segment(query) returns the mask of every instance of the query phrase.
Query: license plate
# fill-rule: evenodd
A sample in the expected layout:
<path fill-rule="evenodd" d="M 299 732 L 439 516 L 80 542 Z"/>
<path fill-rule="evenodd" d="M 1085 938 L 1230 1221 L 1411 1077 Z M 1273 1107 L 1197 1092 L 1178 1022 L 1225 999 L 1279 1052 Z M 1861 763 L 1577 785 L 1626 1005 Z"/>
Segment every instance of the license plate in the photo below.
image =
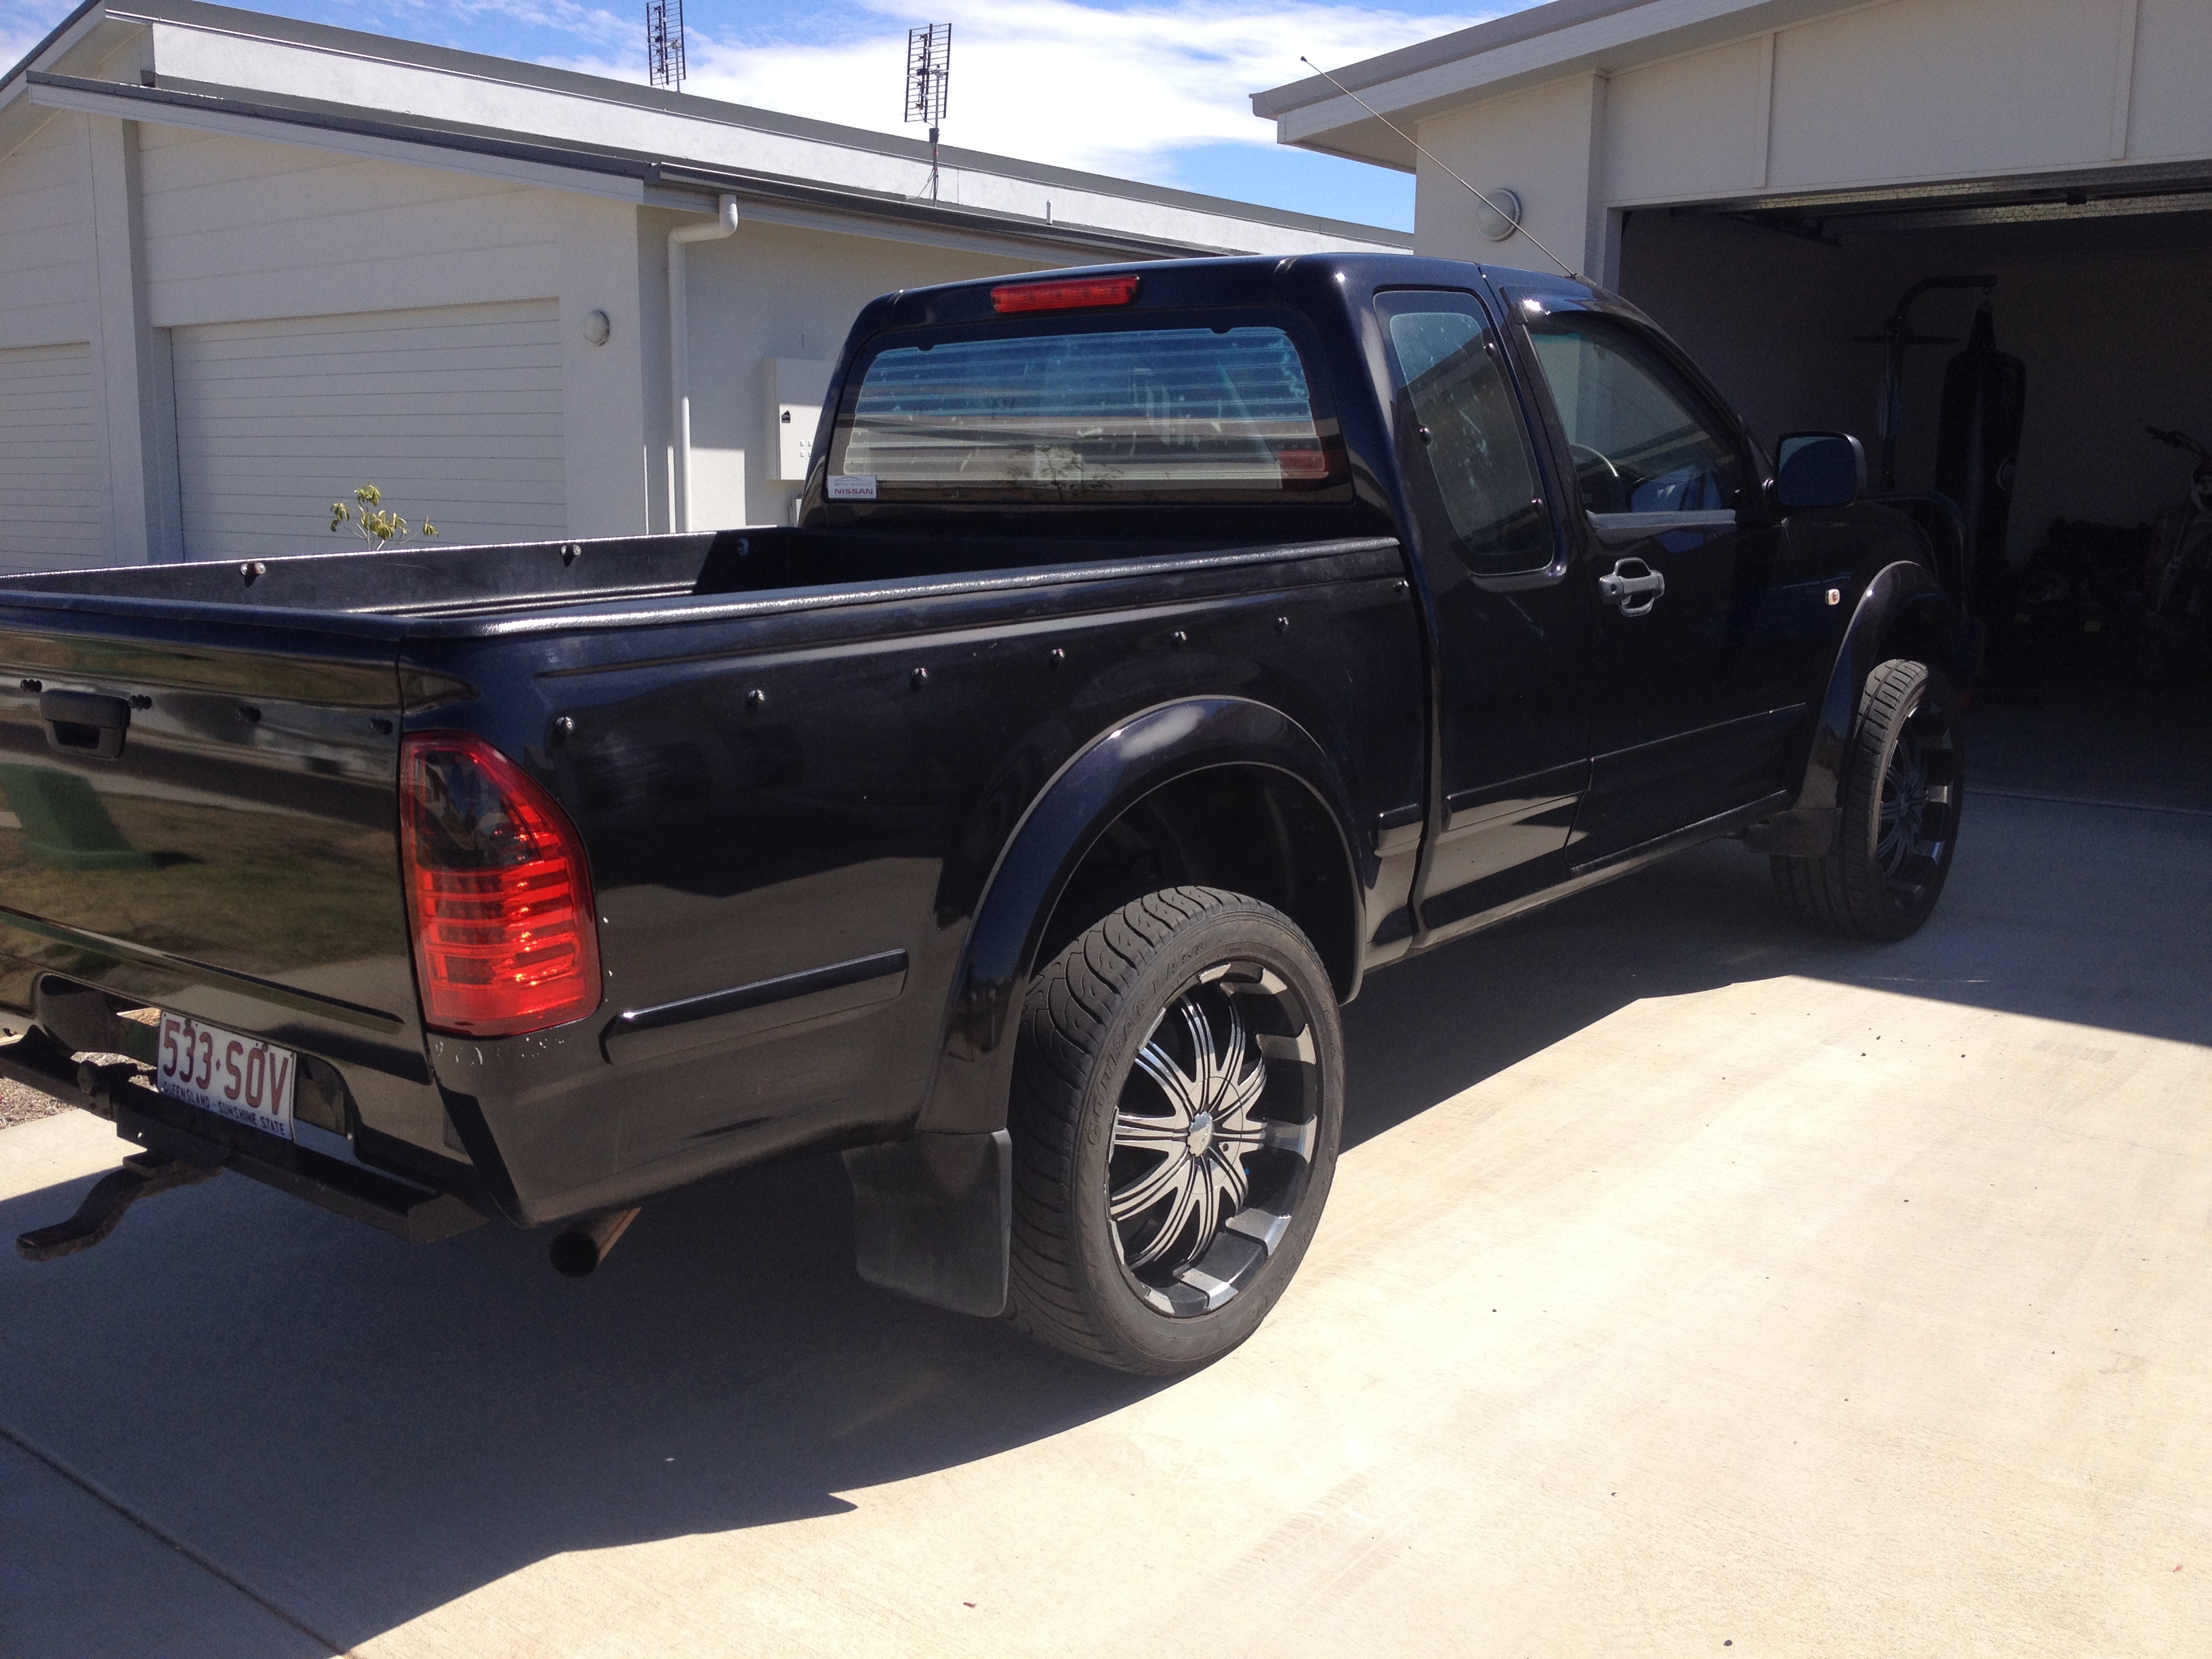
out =
<path fill-rule="evenodd" d="M 294 1101 L 298 1058 L 294 1052 L 164 1011 L 161 1021 L 156 1070 L 157 1086 L 161 1093 L 289 1140 L 295 1139 Z"/>

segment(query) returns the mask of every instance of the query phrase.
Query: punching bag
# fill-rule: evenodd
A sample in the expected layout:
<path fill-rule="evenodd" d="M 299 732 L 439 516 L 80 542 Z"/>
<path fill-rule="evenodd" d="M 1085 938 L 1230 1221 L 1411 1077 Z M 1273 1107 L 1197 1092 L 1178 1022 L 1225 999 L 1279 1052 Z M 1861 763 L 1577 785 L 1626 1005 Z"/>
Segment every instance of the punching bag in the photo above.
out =
<path fill-rule="evenodd" d="M 1961 509 L 1966 527 L 1967 562 L 1979 612 L 2000 597 L 2008 586 L 2007 530 L 2024 416 L 2026 370 L 2022 361 L 1996 349 L 1990 306 L 1985 299 L 1978 311 L 1969 342 L 1945 367 L 1937 439 L 1935 486 Z"/>

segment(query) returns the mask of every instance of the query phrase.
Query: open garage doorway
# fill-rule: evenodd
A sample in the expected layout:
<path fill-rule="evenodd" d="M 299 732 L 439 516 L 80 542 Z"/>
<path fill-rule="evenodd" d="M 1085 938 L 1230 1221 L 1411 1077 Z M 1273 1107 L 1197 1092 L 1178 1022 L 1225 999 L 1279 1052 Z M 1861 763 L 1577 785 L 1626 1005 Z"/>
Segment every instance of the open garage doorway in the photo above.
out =
<path fill-rule="evenodd" d="M 1703 363 L 1764 439 L 1806 428 L 1848 430 L 1863 438 L 1880 489 L 1886 328 L 1909 289 L 1931 277 L 1994 278 L 1994 285 L 1929 289 L 1912 303 L 1903 357 L 1892 489 L 1923 493 L 1957 480 L 1937 476 L 1947 366 L 1966 349 L 1986 302 L 1997 351 L 2025 371 L 2016 457 L 2000 483 L 2006 521 L 1996 557 L 1977 574 L 1972 606 L 1988 629 L 1978 696 L 2076 726 L 2108 704 L 2119 748 L 2143 752 L 2113 763 L 2136 781 L 2201 744 L 2212 703 L 2212 501 L 2193 508 L 2194 459 L 2149 434 L 2152 428 L 2212 441 L 2212 192 L 2144 179 L 2118 197 L 2043 180 L 2031 191 L 1952 186 L 1936 197 L 1705 204 L 1632 212 L 1622 228 L 1620 286 Z"/>

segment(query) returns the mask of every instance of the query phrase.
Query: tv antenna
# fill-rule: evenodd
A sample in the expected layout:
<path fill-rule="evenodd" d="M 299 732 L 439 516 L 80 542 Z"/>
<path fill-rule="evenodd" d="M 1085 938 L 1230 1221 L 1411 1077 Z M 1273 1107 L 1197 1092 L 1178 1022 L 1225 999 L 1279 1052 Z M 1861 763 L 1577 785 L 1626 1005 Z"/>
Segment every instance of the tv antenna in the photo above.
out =
<path fill-rule="evenodd" d="M 927 122 L 932 165 L 927 186 L 931 202 L 939 200 L 939 143 L 940 129 L 946 108 L 949 82 L 951 24 L 946 23 L 909 28 L 906 70 L 904 118 L 908 123 Z"/>
<path fill-rule="evenodd" d="M 683 0 L 672 0 L 673 18 L 672 22 L 672 0 L 645 0 L 649 83 L 680 92 L 686 73 L 685 33 Z"/>

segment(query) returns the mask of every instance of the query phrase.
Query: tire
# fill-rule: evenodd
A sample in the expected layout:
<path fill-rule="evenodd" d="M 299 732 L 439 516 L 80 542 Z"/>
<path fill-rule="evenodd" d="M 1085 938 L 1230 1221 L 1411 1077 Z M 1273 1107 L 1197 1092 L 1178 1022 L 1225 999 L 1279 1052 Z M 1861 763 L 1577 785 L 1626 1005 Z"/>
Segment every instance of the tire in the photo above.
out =
<path fill-rule="evenodd" d="M 1241 1344 L 1262 1321 L 1297 1269 L 1328 1193 L 1342 1128 L 1343 1068 L 1340 1027 L 1332 982 L 1311 945 L 1287 916 L 1248 896 L 1181 885 L 1155 891 L 1124 905 L 1068 944 L 1032 983 L 1025 1002 L 1009 1115 L 1015 1157 L 1009 1317 L 1029 1335 L 1085 1358 L 1133 1373 L 1167 1376 L 1203 1366 Z"/>
<path fill-rule="evenodd" d="M 1794 919 L 1819 931 L 1866 940 L 1899 940 L 1916 932 L 1934 911 L 1954 856 L 1963 799 L 1963 757 L 1950 727 L 1951 693 L 1942 678 L 1923 663 L 1893 659 L 1879 665 L 1867 678 L 1842 793 L 1840 828 L 1836 846 L 1820 859 L 1775 857 L 1771 864 L 1781 905 Z"/>

